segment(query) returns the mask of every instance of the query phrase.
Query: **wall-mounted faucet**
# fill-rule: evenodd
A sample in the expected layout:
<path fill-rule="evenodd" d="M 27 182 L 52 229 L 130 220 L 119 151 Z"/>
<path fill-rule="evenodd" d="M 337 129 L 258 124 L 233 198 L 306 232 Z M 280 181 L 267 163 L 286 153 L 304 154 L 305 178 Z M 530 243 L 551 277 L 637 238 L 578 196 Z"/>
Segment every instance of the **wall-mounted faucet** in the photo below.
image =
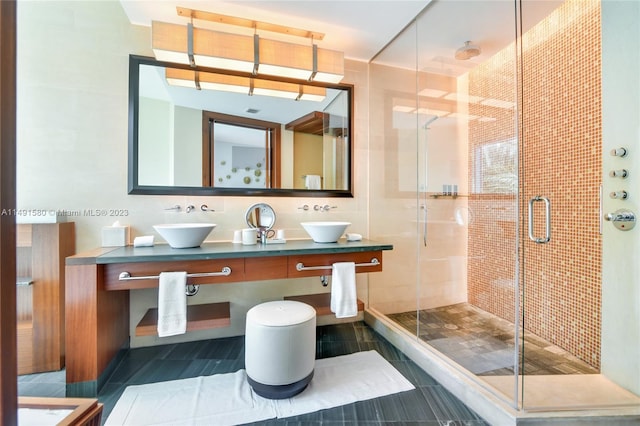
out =
<path fill-rule="evenodd" d="M 190 213 L 191 211 L 195 210 L 195 207 L 192 205 L 188 205 L 186 208 L 186 213 Z"/>
<path fill-rule="evenodd" d="M 164 209 L 165 211 L 169 211 L 173 210 L 174 211 L 179 212 L 181 209 L 180 205 L 177 205 L 177 204 L 172 207 Z"/>
<path fill-rule="evenodd" d="M 314 210 L 317 211 L 321 211 L 325 212 L 330 210 L 331 209 L 337 208 L 337 206 L 330 206 L 327 204 L 326 204 L 322 206 L 320 205 L 314 205 Z"/>

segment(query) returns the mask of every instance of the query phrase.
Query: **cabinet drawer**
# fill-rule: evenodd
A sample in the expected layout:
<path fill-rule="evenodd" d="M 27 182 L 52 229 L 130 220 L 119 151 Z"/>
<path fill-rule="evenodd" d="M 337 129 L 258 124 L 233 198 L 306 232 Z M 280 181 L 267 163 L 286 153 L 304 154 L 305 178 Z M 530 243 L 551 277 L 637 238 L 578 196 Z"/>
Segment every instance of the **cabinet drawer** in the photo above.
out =
<path fill-rule="evenodd" d="M 231 269 L 231 273 L 226 275 L 203 277 L 187 277 L 187 284 L 212 284 L 245 281 L 244 258 L 230 259 L 199 260 L 187 261 L 149 262 L 108 264 L 104 265 L 105 273 L 105 290 L 119 290 L 153 288 L 158 287 L 158 277 L 161 272 L 178 271 L 185 271 L 189 274 L 210 273 L 221 272 L 225 266 Z M 119 280 L 120 272 L 128 272 L 131 277 L 150 277 L 149 279 Z"/>
<path fill-rule="evenodd" d="M 254 281 L 274 279 L 283 279 L 287 278 L 287 256 L 278 256 L 274 257 L 267 257 L 245 258 L 245 279 L 248 281 Z"/>
<path fill-rule="evenodd" d="M 374 258 L 378 260 L 379 264 L 372 266 L 356 266 L 356 273 L 378 272 L 382 270 L 382 251 L 370 251 L 368 252 L 359 252 L 345 253 L 327 254 L 288 256 L 288 278 L 304 277 L 326 275 L 331 275 L 333 263 L 340 262 L 354 262 L 357 264 L 370 264 Z M 321 269 L 297 270 L 297 264 L 302 264 L 303 267 L 309 268 L 324 267 Z"/>

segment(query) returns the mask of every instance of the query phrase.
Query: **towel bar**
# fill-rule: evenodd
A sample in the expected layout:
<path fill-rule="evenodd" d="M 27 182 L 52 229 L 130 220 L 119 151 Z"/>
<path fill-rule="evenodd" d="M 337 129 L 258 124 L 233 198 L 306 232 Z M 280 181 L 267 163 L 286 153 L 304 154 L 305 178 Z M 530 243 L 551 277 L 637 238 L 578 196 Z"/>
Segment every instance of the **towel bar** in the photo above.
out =
<path fill-rule="evenodd" d="M 302 262 L 296 264 L 296 271 L 313 270 L 317 270 L 332 269 L 334 265 L 320 266 L 305 266 Z M 372 258 L 370 263 L 360 263 L 354 265 L 357 267 L 376 266 L 380 264 L 379 260 L 376 257 Z"/>
<path fill-rule="evenodd" d="M 224 266 L 220 272 L 199 273 L 187 274 L 187 278 L 207 277 L 222 276 L 229 276 L 232 271 L 230 267 Z M 151 276 L 139 276 L 135 277 L 131 276 L 129 272 L 124 271 L 119 274 L 119 280 L 125 281 L 134 280 L 140 280 L 159 279 L 159 275 Z"/>

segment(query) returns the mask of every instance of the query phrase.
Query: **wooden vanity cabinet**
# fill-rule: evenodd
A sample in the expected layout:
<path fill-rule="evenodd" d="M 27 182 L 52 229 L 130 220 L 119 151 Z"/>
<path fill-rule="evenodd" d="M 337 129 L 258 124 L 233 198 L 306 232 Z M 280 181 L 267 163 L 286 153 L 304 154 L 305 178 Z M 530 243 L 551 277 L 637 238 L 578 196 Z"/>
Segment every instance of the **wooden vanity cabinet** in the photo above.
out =
<path fill-rule="evenodd" d="M 61 370 L 65 364 L 65 258 L 75 253 L 75 228 L 73 222 L 61 223 L 31 224 L 17 224 L 16 264 L 17 268 L 17 301 L 18 375 Z"/>
<path fill-rule="evenodd" d="M 115 254 L 106 249 L 98 249 L 67 259 L 66 317 L 67 337 L 67 362 L 66 366 L 67 396 L 80 397 L 95 396 L 117 362 L 118 356 L 128 347 L 129 333 L 129 290 L 158 288 L 160 273 L 166 271 L 185 271 L 189 274 L 217 273 L 229 267 L 230 274 L 187 278 L 187 284 L 207 285 L 331 275 L 333 262 L 356 262 L 356 274 L 382 271 L 382 252 L 393 248 L 389 245 L 367 242 L 359 244 L 318 247 L 311 242 L 290 243 L 287 248 L 273 248 L 271 253 L 257 246 L 252 253 L 246 248 L 214 243 L 207 247 L 208 252 L 182 256 L 177 261 L 173 252 L 160 248 L 154 256 L 152 249 L 142 256 L 125 247 Z M 229 302 L 187 304 L 187 331 L 229 326 L 231 319 Z M 319 315 L 329 314 L 330 293 L 288 297 L 283 295 L 285 299 L 304 301 L 314 307 Z M 136 326 L 135 331 L 136 336 L 151 336 L 157 333 L 157 308 L 150 308 Z M 358 301 L 358 310 L 364 310 L 364 302 Z M 299 263 L 310 269 L 298 268 Z"/>
<path fill-rule="evenodd" d="M 211 285 L 235 282 L 308 277 L 312 276 L 331 275 L 331 265 L 336 262 L 352 261 L 357 263 L 370 263 L 373 258 L 377 259 L 379 264 L 375 266 L 357 267 L 355 272 L 376 272 L 382 270 L 382 251 L 375 252 L 259 257 L 206 260 L 155 262 L 104 264 L 105 289 L 109 291 L 116 290 L 131 290 L 158 287 L 158 277 L 161 272 L 168 270 L 184 270 L 191 274 L 221 271 L 225 268 L 229 268 L 231 272 L 225 276 L 188 278 L 186 283 L 197 285 Z M 227 302 L 187 305 L 187 332 L 229 326 L 230 322 L 230 304 Z M 135 327 L 136 336 L 157 335 L 157 308 L 150 308 Z M 303 301 L 314 307 L 320 316 L 330 314 L 330 299 L 327 294 L 314 294 L 287 299 Z M 328 266 L 324 269 L 297 270 L 298 263 L 309 267 Z M 124 272 L 135 278 L 149 277 L 149 279 L 122 280 L 119 275 Z M 364 303 L 359 300 L 359 311 L 364 310 Z"/>

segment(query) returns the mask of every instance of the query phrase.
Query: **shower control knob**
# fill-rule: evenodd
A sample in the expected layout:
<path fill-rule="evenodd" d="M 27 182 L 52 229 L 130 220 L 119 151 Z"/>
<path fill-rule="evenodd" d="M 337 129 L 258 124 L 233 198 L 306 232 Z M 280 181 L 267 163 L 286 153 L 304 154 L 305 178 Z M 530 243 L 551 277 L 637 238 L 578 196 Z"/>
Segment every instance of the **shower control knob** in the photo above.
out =
<path fill-rule="evenodd" d="M 622 178 L 626 178 L 628 175 L 628 171 L 625 169 L 621 169 L 619 170 L 613 170 L 609 172 L 609 176 L 613 178 L 619 177 Z"/>
<path fill-rule="evenodd" d="M 612 149 L 610 152 L 612 156 L 623 157 L 625 157 L 627 154 L 627 149 L 623 147 L 619 147 L 621 148 Z"/>
<path fill-rule="evenodd" d="M 612 222 L 615 227 L 620 230 L 627 231 L 633 229 L 635 225 L 636 219 L 635 215 L 632 211 L 623 209 L 619 209 L 612 213 L 605 214 L 605 220 Z"/>
<path fill-rule="evenodd" d="M 614 191 L 610 193 L 610 197 L 613 199 L 619 199 L 623 200 L 628 198 L 628 194 L 627 191 L 623 190 L 619 190 L 621 191 Z"/>

